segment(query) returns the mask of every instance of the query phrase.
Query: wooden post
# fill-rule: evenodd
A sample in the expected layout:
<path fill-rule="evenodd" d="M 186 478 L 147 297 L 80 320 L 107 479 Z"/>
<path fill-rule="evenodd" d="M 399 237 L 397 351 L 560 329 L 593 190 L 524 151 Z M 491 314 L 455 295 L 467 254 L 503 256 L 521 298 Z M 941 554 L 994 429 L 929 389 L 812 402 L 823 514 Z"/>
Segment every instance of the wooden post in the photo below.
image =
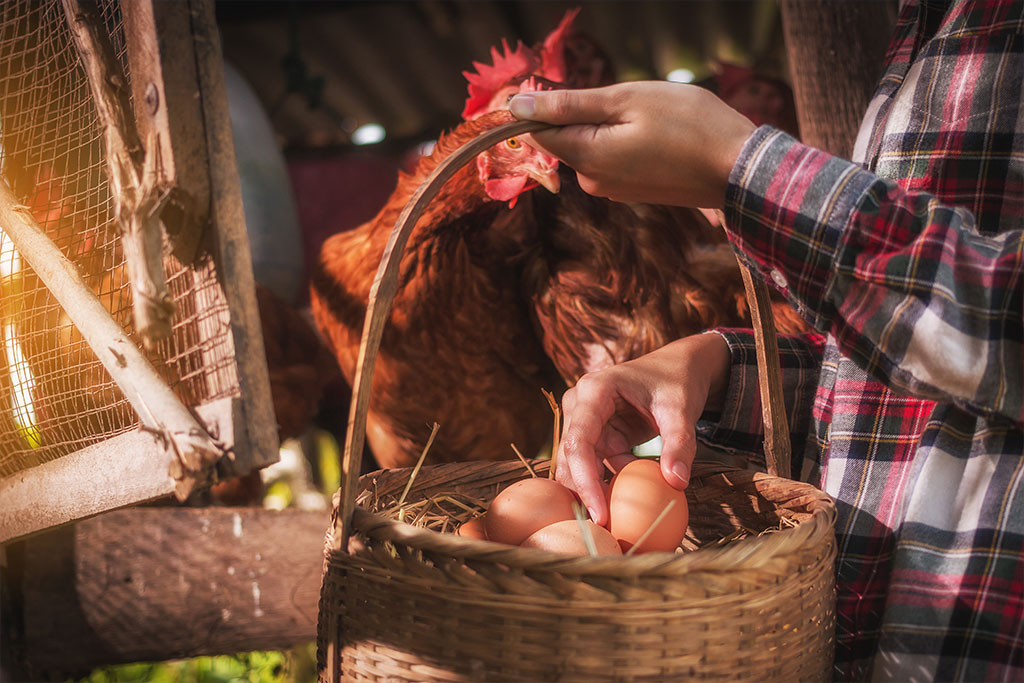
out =
<path fill-rule="evenodd" d="M 216 24 L 213 0 L 189 0 L 208 155 L 211 199 L 211 216 L 215 239 L 212 248 L 216 256 L 216 273 L 231 312 L 231 331 L 249 449 L 234 460 L 235 473 L 242 474 L 277 462 L 279 444 L 260 320 L 255 291 L 255 285 L 242 201 L 223 71 L 223 59 Z"/>
<path fill-rule="evenodd" d="M 878 0 L 843 1 L 827 0 L 780 0 L 780 8 L 801 134 L 804 142 L 834 154 L 848 158 L 851 154 L 861 120 L 879 76 L 895 16 L 895 2 Z"/>
<path fill-rule="evenodd" d="M 102 129 L 110 189 L 121 230 L 121 242 L 132 285 L 135 328 L 147 349 L 153 349 L 156 343 L 170 336 L 174 305 L 163 274 L 163 233 L 159 215 L 170 191 L 163 173 L 158 129 L 152 129 L 143 148 L 136 129 L 129 102 L 127 81 L 118 64 L 96 8 L 73 0 L 63 0 L 64 12 L 91 89 L 92 97 Z"/>
<path fill-rule="evenodd" d="M 323 564 L 323 540 L 330 521 L 328 511 L 271 511 L 255 508 L 141 508 L 112 512 L 9 546 L 4 578 L 9 590 L 11 624 L 4 624 L 4 650 L 17 653 L 28 679 L 76 677 L 96 666 L 265 649 L 280 649 L 314 640 Z"/>
<path fill-rule="evenodd" d="M 162 222 L 175 254 L 182 263 L 194 264 L 203 237 L 209 227 L 210 199 L 208 160 L 196 66 L 196 59 L 189 5 L 184 2 L 162 2 L 158 0 L 134 0 L 121 4 L 127 56 L 134 103 L 134 118 L 140 139 L 155 141 L 161 162 L 161 185 L 168 188 L 168 197 L 161 213 Z M 153 149 L 147 149 L 147 154 L 158 153 Z"/>

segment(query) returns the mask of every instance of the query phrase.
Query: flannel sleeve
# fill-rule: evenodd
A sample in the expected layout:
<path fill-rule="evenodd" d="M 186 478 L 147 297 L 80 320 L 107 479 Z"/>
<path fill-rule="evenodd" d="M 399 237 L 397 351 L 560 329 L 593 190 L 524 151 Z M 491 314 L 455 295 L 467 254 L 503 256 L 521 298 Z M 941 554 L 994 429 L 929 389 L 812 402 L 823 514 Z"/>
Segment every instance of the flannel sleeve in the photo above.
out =
<path fill-rule="evenodd" d="M 1024 385 L 1024 301 L 1024 235 L 1018 228 L 993 236 L 980 234 L 969 211 L 942 204 L 931 194 L 903 189 L 850 162 L 807 146 L 770 126 L 762 126 L 747 141 L 732 171 L 725 206 L 729 237 L 745 261 L 775 285 L 816 329 L 833 335 L 840 350 L 873 376 L 894 389 L 925 399 L 957 404 L 975 415 L 1005 417 L 1024 423 L 1022 392 Z"/>
<path fill-rule="evenodd" d="M 720 328 L 708 332 L 720 334 L 729 346 L 731 356 L 730 375 L 721 413 L 716 414 L 706 413 L 697 424 L 698 437 L 720 448 L 757 456 L 763 453 L 763 426 L 754 337 L 751 330 Z M 822 335 L 779 335 L 780 367 L 793 456 L 798 457 L 810 432 L 812 407 L 818 379 L 825 340 Z M 794 462 L 794 472 L 800 472 L 798 463 Z"/>

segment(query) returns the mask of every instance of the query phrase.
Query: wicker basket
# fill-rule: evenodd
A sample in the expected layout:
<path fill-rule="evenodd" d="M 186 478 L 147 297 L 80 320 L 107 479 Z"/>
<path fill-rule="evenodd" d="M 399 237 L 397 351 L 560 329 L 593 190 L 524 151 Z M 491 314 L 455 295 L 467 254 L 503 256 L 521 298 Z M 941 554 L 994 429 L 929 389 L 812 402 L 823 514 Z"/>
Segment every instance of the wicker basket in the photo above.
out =
<path fill-rule="evenodd" d="M 580 558 L 464 538 L 400 522 L 377 513 L 393 508 L 413 473 L 409 470 L 381 471 L 358 479 L 346 476 L 327 541 L 318 630 L 319 680 L 457 681 L 470 680 L 663 680 L 681 678 L 799 681 L 829 679 L 833 653 L 835 582 L 834 503 L 817 488 L 783 478 L 711 464 L 696 463 L 686 492 L 691 516 L 685 546 L 697 549 L 691 552 Z M 398 262 L 409 230 L 437 187 L 482 148 L 537 127 L 524 121 L 487 132 L 444 162 L 410 201 L 392 234 L 371 293 L 356 373 L 343 470 L 352 474 L 362 450 L 370 380 L 384 319 L 394 295 Z M 465 494 L 489 502 L 500 489 L 529 475 L 519 461 L 437 465 L 421 468 L 405 501 L 413 502 L 439 494 Z M 765 360 L 772 357 L 773 332 L 766 347 L 758 341 Z M 762 382 L 762 395 L 771 400 L 779 395 Z M 768 441 L 788 444 L 788 435 L 778 433 Z M 747 290 L 756 321 L 758 305 Z M 741 531 L 748 537 L 723 543 Z"/>
<path fill-rule="evenodd" d="M 351 680 L 664 680 L 678 677 L 791 681 L 828 679 L 832 660 L 834 621 L 834 508 L 830 499 L 814 487 L 753 472 L 697 463 L 687 493 L 691 517 L 687 540 L 705 547 L 696 552 L 625 557 L 576 558 L 463 538 L 405 524 L 372 513 L 395 502 L 411 474 L 404 469 L 363 476 L 360 505 L 355 515 L 349 553 L 334 550 L 330 537 L 321 599 L 318 650 L 323 681 L 334 668 L 336 677 Z M 422 468 L 407 499 L 413 501 L 440 493 L 458 492 L 489 500 L 499 489 L 528 475 L 519 462 L 440 465 Z M 718 548 L 707 547 L 741 529 L 754 534 Z M 787 523 L 795 527 L 756 535 Z"/>

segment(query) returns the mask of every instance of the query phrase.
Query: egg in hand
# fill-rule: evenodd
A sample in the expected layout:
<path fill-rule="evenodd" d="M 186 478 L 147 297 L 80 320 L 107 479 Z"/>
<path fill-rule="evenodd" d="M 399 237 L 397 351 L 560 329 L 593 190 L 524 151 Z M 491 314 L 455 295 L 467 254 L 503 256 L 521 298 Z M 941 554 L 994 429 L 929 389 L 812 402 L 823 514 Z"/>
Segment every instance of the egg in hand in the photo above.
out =
<path fill-rule="evenodd" d="M 611 480 L 609 496 L 609 529 L 625 553 L 651 528 L 650 532 L 632 552 L 636 554 L 655 551 L 674 551 L 680 544 L 686 532 L 688 520 L 688 508 L 685 494 L 669 485 L 662 474 L 659 461 L 641 458 L 627 463 Z M 669 511 L 658 520 L 667 507 Z"/>

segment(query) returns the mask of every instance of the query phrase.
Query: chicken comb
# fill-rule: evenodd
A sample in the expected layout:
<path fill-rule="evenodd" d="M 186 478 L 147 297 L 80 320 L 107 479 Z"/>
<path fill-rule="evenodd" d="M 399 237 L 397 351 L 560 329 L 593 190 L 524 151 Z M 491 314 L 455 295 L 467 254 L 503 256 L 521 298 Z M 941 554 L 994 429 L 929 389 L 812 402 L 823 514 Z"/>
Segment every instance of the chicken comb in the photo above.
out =
<path fill-rule="evenodd" d="M 556 28 L 546 37 L 539 52 L 518 41 L 515 50 L 510 49 L 507 40 L 502 39 L 502 52 L 495 47 L 491 48 L 492 65 L 473 61 L 474 71 L 464 71 L 463 75 L 468 81 L 468 96 L 461 116 L 467 120 L 486 112 L 495 93 L 504 86 L 513 85 L 519 79 L 535 73 L 553 82 L 562 83 L 565 78 L 564 44 L 580 8 L 576 8 L 567 12 Z"/>
<path fill-rule="evenodd" d="M 507 41 L 502 39 L 503 52 L 499 52 L 496 47 L 491 47 L 492 65 L 479 62 L 473 62 L 476 72 L 464 71 L 463 75 L 468 81 L 468 98 L 461 116 L 467 120 L 474 116 L 484 112 L 498 89 L 533 71 L 539 64 L 539 58 L 533 50 L 518 41 L 515 50 L 510 49 Z"/>
<path fill-rule="evenodd" d="M 577 7 L 567 12 L 557 27 L 545 38 L 541 51 L 541 75 L 551 81 L 562 82 L 566 81 L 566 66 L 564 48 L 566 39 L 570 33 L 574 21 L 582 8 Z"/>

